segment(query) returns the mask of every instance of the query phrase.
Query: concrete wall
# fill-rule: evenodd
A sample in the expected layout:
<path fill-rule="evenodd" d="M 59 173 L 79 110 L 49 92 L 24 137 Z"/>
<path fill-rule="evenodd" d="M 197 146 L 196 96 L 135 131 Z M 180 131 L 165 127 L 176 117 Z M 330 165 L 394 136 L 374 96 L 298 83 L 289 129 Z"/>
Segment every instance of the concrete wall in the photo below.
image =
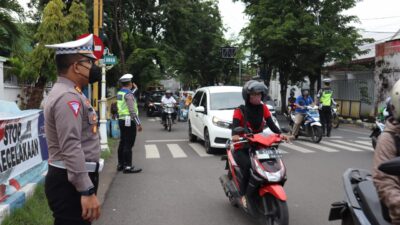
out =
<path fill-rule="evenodd" d="M 375 75 L 374 79 L 376 84 L 375 88 L 376 98 L 375 105 L 377 106 L 387 98 L 391 89 L 396 81 L 400 79 L 400 40 L 393 40 L 383 43 L 376 45 L 375 70 Z"/>

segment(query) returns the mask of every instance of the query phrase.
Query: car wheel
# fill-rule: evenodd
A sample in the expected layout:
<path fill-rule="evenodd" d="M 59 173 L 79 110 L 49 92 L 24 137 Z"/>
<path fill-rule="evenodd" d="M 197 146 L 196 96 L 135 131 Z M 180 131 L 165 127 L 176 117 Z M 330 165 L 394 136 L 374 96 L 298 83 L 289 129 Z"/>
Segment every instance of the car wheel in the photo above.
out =
<path fill-rule="evenodd" d="M 194 142 L 198 139 L 197 138 L 196 136 L 192 134 L 192 130 L 190 120 L 188 123 L 188 128 L 189 126 L 188 131 L 189 140 L 190 142 Z"/>
<path fill-rule="evenodd" d="M 208 130 L 207 127 L 204 131 L 204 143 L 205 149 L 208 154 L 210 154 L 214 153 L 214 149 L 211 146 L 211 144 Z"/>

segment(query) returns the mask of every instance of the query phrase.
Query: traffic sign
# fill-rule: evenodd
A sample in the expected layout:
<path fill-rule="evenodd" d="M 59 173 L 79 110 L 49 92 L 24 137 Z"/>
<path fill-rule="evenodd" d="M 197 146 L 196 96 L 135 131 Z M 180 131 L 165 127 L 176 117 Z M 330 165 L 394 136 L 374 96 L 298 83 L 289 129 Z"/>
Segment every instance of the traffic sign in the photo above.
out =
<path fill-rule="evenodd" d="M 117 59 L 116 56 L 109 55 L 105 55 L 103 59 L 103 63 L 107 65 L 115 65 L 117 63 Z"/>
<path fill-rule="evenodd" d="M 233 58 L 235 57 L 237 48 L 235 47 L 222 47 L 221 50 L 221 57 L 224 58 Z"/>
<path fill-rule="evenodd" d="M 102 58 L 104 50 L 104 45 L 102 41 L 97 35 L 93 35 L 94 46 L 93 47 L 93 53 L 97 59 L 98 59 Z M 81 39 L 91 34 L 87 33 L 78 37 L 78 39 Z"/>

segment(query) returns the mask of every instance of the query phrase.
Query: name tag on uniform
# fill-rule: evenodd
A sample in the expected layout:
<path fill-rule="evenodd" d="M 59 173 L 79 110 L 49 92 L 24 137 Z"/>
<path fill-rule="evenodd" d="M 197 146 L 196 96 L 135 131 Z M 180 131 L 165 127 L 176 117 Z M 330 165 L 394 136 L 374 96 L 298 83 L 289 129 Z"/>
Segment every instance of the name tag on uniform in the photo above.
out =
<path fill-rule="evenodd" d="M 126 116 L 125 119 L 125 125 L 126 127 L 130 127 L 131 125 L 131 120 L 130 116 Z"/>

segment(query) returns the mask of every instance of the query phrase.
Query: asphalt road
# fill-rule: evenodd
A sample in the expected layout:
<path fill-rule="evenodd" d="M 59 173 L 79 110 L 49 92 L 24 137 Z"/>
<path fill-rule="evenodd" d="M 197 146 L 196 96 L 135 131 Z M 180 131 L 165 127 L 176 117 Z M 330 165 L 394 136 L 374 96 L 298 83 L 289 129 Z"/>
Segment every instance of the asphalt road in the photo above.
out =
<path fill-rule="evenodd" d="M 239 209 L 231 207 L 217 178 L 224 173 L 224 162 L 219 160 L 221 155 L 206 155 L 201 142 L 192 144 L 188 141 L 187 124 L 179 121 L 173 128 L 172 132 L 164 131 L 157 118 L 142 117 L 144 131 L 138 135 L 133 154 L 133 161 L 136 166 L 143 168 L 143 172 L 138 174 L 117 174 L 106 196 L 100 220 L 93 224 L 100 225 L 187 225 L 240 224 L 248 225 L 257 223 Z M 313 144 L 303 137 L 291 144 L 284 144 L 279 147 L 286 152 L 283 157 L 285 163 L 287 167 L 288 179 L 284 187 L 287 192 L 289 209 L 290 225 L 322 225 L 340 224 L 340 222 L 328 222 L 328 216 L 331 202 L 342 200 L 344 195 L 341 176 L 346 169 L 351 167 L 369 169 L 371 168 L 373 153 L 369 137 L 369 131 L 349 125 L 343 125 L 338 129 L 333 130 L 331 138 L 324 138 L 320 144 Z"/>

